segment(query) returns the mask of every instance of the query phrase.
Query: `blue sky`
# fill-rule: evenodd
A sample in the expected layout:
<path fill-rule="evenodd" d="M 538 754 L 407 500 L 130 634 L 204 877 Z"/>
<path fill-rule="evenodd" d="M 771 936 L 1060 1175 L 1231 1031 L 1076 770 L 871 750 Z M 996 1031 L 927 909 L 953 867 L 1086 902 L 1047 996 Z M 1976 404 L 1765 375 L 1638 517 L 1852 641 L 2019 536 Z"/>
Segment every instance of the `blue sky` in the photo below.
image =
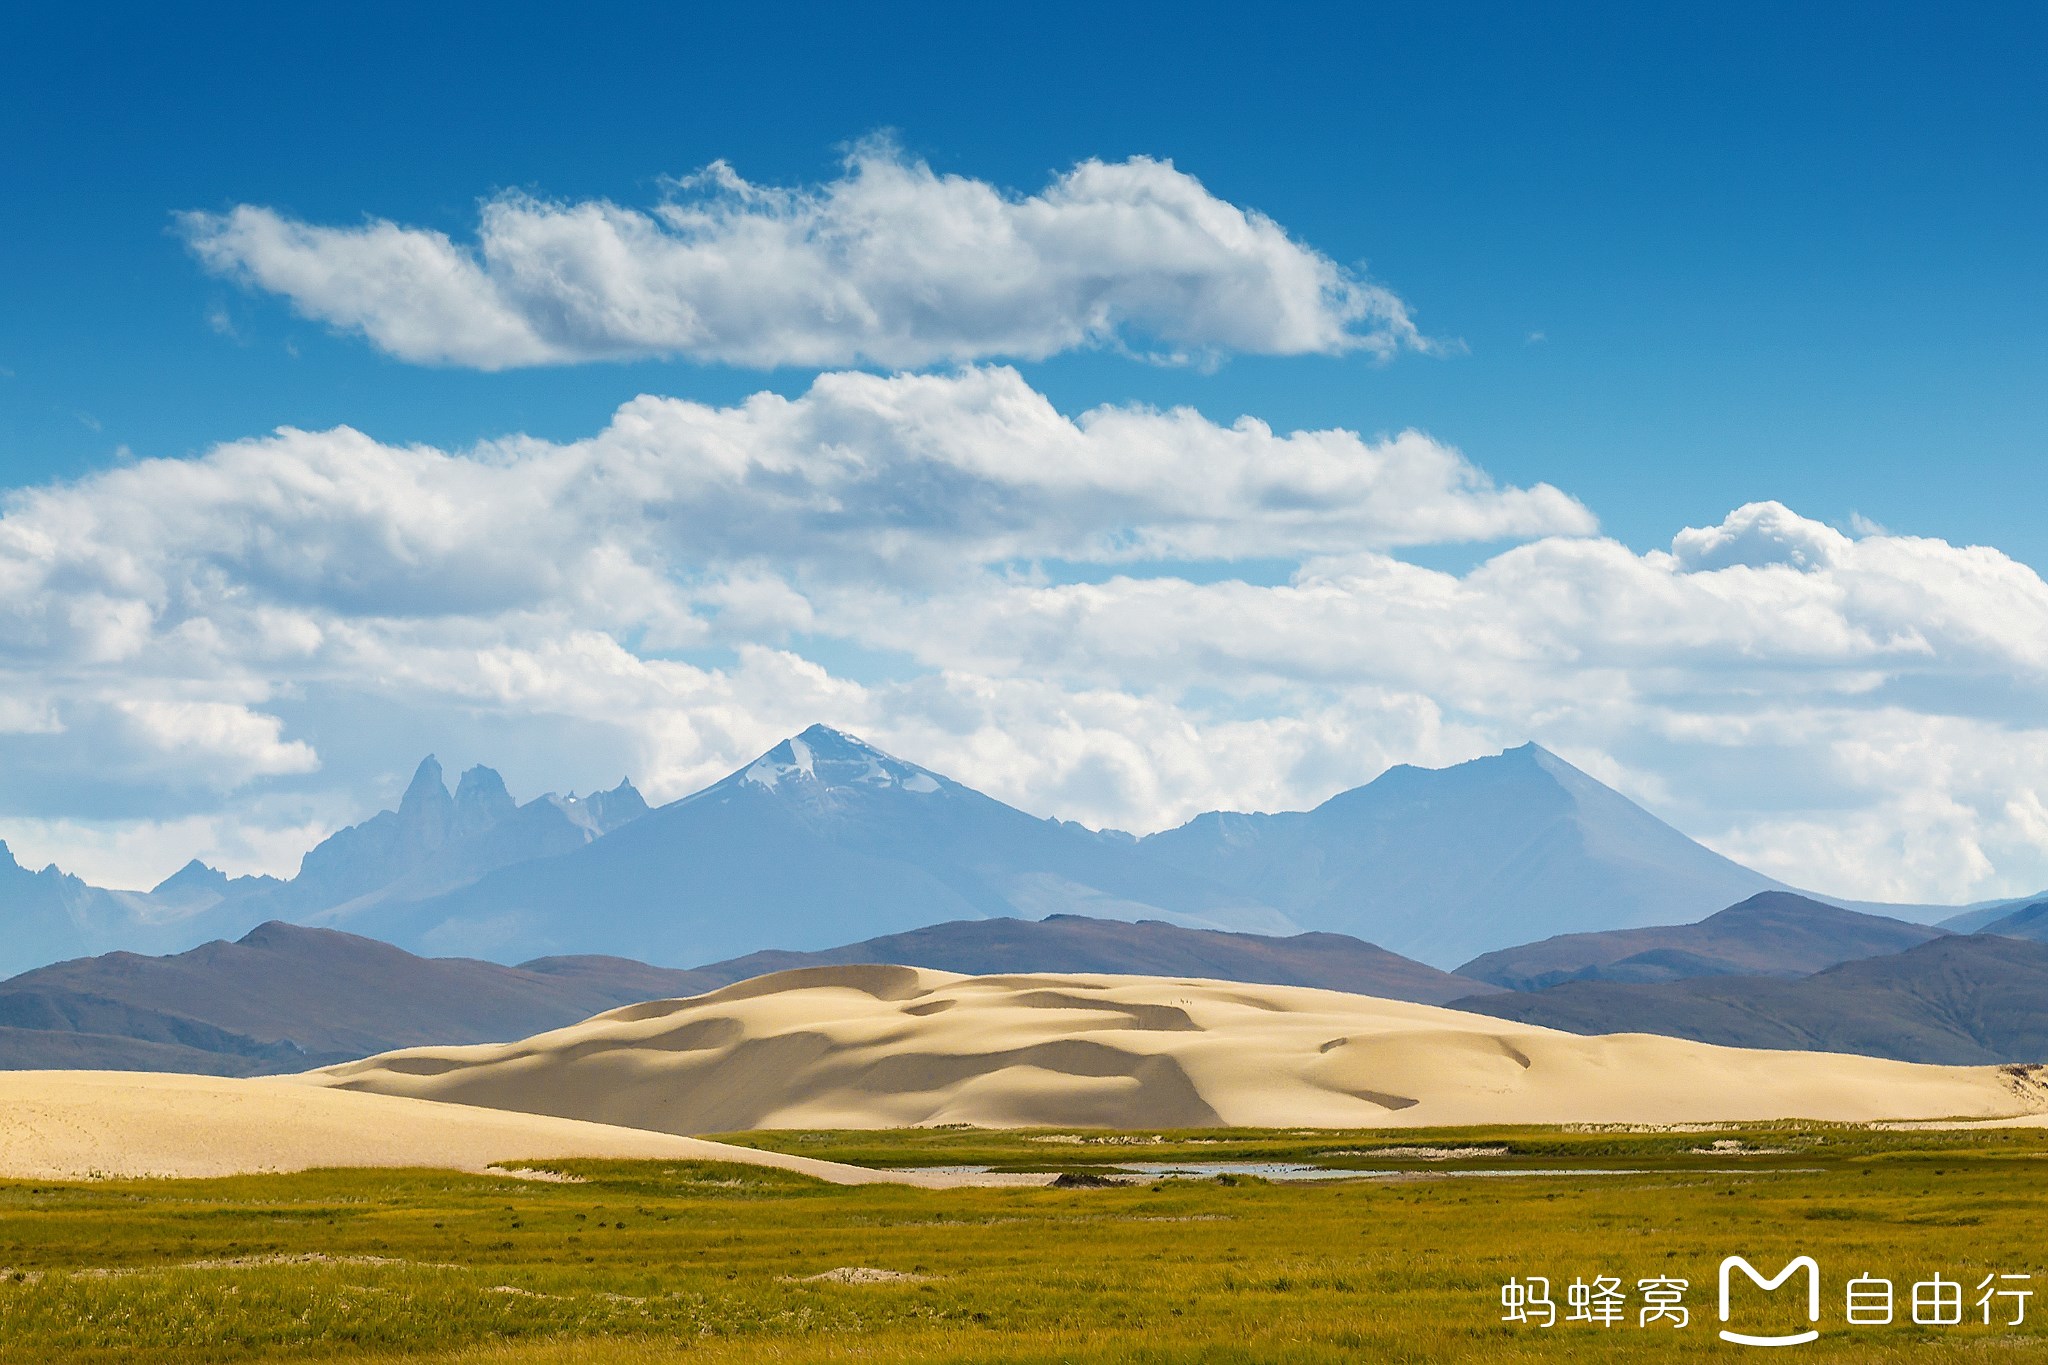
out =
<path fill-rule="evenodd" d="M 2048 282 L 2039 225 L 2048 214 L 2048 103 L 2040 89 L 2048 20 L 2038 6 L 1412 6 L 1305 7 L 1272 18 L 1226 8 L 1062 6 L 964 24 L 959 6 L 897 7 L 889 19 L 820 7 L 594 6 L 574 23 L 466 6 L 209 6 L 207 19 L 143 6 L 13 13 L 0 65 L 8 95 L 0 359 L 8 369 L 0 437 L 20 476 L 81 473 L 129 450 L 173 455 L 282 424 L 354 423 L 385 439 L 460 443 L 513 429 L 569 437 L 641 390 L 733 398 L 764 382 L 757 373 L 662 362 L 480 375 L 398 366 L 199 273 L 169 227 L 172 210 L 257 202 L 336 224 L 376 215 L 465 234 L 478 198 L 505 187 L 645 203 L 658 181 L 723 157 L 753 181 L 799 185 L 829 175 L 840 144 L 885 127 L 936 167 L 1028 191 L 1083 157 L 1168 156 L 1225 200 L 1258 207 L 1338 261 L 1363 262 L 1468 354 L 1421 364 L 1240 358 L 1207 375 L 1084 353 L 1033 369 L 1033 380 L 1066 407 L 1138 398 L 1294 425 L 1427 428 L 1511 481 L 1551 480 L 1585 497 L 1612 531 L 1639 546 L 1763 496 L 1840 523 L 1855 511 L 1891 527 L 2000 546 L 2042 568 L 2048 349 L 2039 317 Z"/>
<path fill-rule="evenodd" d="M 737 540 L 714 559 L 650 558 L 631 537 L 613 558 L 698 595 L 617 615 L 480 581 L 457 603 L 369 561 L 388 526 L 337 539 L 315 570 L 224 571 L 203 532 L 132 601 L 102 584 L 63 608 L 78 639 L 132 626 L 155 642 L 22 656 L 0 814 L 21 847 L 132 881 L 188 845 L 232 866 L 286 868 L 309 836 L 384 799 L 425 747 L 453 762 L 502 759 L 516 787 L 608 784 L 626 766 L 667 796 L 814 718 L 862 729 L 1034 810 L 1148 827 L 1212 804 L 1301 804 L 1403 759 L 1443 762 L 1536 736 L 1723 848 L 1791 879 L 1866 893 L 1956 900 L 2048 879 L 2048 813 L 2024 765 L 2042 736 L 2033 571 L 2048 567 L 2048 326 L 2040 225 L 2048 215 L 2048 17 L 2038 7 L 1409 5 L 1199 13 L 1184 7 L 1036 6 L 1033 10 L 587 7 L 575 17 L 468 6 L 212 6 L 201 19 L 134 5 L 0 19 L 0 459 L 12 490 L 74 489 L 104 548 L 169 543 L 106 510 L 137 494 L 92 480 L 292 427 L 459 453 L 500 437 L 584 442 L 642 393 L 727 408 L 765 390 L 799 399 L 824 370 L 895 371 L 890 363 L 739 365 L 676 357 L 478 368 L 407 360 L 200 259 L 176 215 L 267 208 L 286 224 L 352 230 L 375 218 L 473 243 L 481 201 L 509 192 L 650 211 L 714 160 L 757 187 L 827 187 L 858 140 L 889 132 L 903 163 L 1029 197 L 1087 161 L 1168 160 L 1217 202 L 1265 215 L 1301 250 L 1395 296 L 1431 346 L 1281 354 L 1222 344 L 1200 364 L 1156 364 L 1112 343 L 955 357 L 1003 366 L 1067 419 L 1100 405 L 1190 406 L 1216 424 L 1425 434 L 1515 495 L 1547 484 L 1578 510 L 1428 505 L 1359 501 L 1317 533 L 1154 502 L 1166 549 L 1107 552 L 1095 514 L 1056 500 L 947 569 L 876 568 L 875 551 Z M 623 701 L 562 680 L 514 699 L 499 681 L 395 694 L 394 618 L 533 669 L 603 635 L 639 665 L 687 667 Z M 1217 625 L 1211 663 L 1136 657 L 1115 603 L 1078 594 L 947 599 L 938 582 L 968 571 L 1065 587 L 1136 578 L 1153 613 Z M 1649 588 L 1634 610 L 1721 622 L 1678 639 L 1528 616 L 1563 592 L 1622 601 L 1686 528 L 1720 529 L 1677 557 L 1682 573 L 1739 572 Z M 273 653 L 301 627 L 330 645 L 375 618 L 380 648 L 301 670 Z M 1233 638 L 1281 599 L 1220 600 L 1232 588 L 1290 592 L 1299 638 Z M 1458 593 L 1426 647 L 1383 613 Z M 1387 587 L 1387 566 L 1333 565 L 1355 548 L 1445 575 Z M 213 591 L 266 605 L 237 627 L 191 604 Z M 1374 632 L 1348 660 L 1309 642 L 1335 630 Z M 835 434 L 853 419 L 836 396 L 802 419 Z M 271 513 L 213 502 L 227 536 Z M 373 458 L 259 451 L 257 466 Z M 982 383 L 930 402 L 1011 402 Z M 1414 537 L 1388 529 L 1407 515 L 1454 530 Z M 1824 721 L 1787 701 L 1825 693 Z M 1186 478 L 1224 476 L 1192 453 Z"/>

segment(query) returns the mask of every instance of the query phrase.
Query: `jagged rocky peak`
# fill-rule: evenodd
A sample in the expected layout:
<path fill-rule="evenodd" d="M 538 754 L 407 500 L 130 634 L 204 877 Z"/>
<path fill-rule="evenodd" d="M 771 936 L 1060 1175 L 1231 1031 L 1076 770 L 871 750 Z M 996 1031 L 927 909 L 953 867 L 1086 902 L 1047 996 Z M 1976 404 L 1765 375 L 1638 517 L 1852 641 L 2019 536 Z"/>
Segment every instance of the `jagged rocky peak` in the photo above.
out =
<path fill-rule="evenodd" d="M 584 829 L 593 838 L 609 832 L 648 813 L 650 808 L 628 779 L 622 778 L 618 786 L 608 791 L 598 791 L 579 798 L 573 791 L 564 796 L 549 792 L 534 803 L 546 803 L 569 818 L 572 823 Z"/>
<path fill-rule="evenodd" d="M 437 843 L 453 816 L 453 800 L 445 785 L 442 768 L 435 756 L 430 754 L 419 765 L 401 800 L 397 813 L 402 824 L 415 829 L 432 831 L 437 837 L 431 841 Z"/>
<path fill-rule="evenodd" d="M 452 832 L 459 836 L 489 829 L 513 814 L 517 808 L 499 773 L 489 767 L 477 765 L 464 772 L 459 779 L 452 806 Z"/>
<path fill-rule="evenodd" d="M 584 802 L 591 810 L 597 827 L 607 832 L 646 814 L 650 809 L 644 799 L 627 777 L 622 777 L 620 783 L 610 791 L 593 792 Z"/>
<path fill-rule="evenodd" d="M 741 781 L 773 791 L 798 790 L 898 789 L 915 794 L 938 792 L 942 783 L 935 774 L 889 755 L 853 736 L 823 725 L 813 725 L 797 736 L 783 741 L 743 771 Z"/>
<path fill-rule="evenodd" d="M 447 788 L 442 767 L 433 754 L 421 761 L 398 807 L 399 822 L 413 840 L 425 848 L 437 848 L 445 842 L 489 830 L 514 814 L 518 807 L 497 770 L 478 764 L 462 773 L 452 797 Z"/>
<path fill-rule="evenodd" d="M 25 876 L 39 876 L 52 875 L 67 876 L 53 863 L 47 865 L 38 872 L 20 864 L 5 841 L 0 839 L 0 873 L 17 872 Z"/>

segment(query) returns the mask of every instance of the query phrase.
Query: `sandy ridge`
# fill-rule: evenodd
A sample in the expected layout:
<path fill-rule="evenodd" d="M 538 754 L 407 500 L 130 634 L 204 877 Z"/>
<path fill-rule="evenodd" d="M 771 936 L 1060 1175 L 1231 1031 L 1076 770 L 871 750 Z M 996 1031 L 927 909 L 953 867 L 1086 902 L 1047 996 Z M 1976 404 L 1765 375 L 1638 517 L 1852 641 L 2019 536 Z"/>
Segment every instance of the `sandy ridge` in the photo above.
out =
<path fill-rule="evenodd" d="M 2048 1112 L 2048 1084 L 2012 1068 L 1926 1066 L 1855 1056 L 1726 1048 L 1645 1034 L 1589 1038 L 1458 1011 L 1308 988 L 1111 975 L 969 977 L 901 966 L 820 967 L 765 976 L 698 997 L 630 1006 L 512 1044 L 405 1050 L 307 1075 L 307 1084 L 558 1115 L 679 1134 L 771 1127 L 875 1127 L 943 1123 L 1012 1126 L 1176 1127 L 1213 1125 L 1387 1127 L 1512 1123 L 1681 1123 L 1801 1118 L 1836 1121 L 1991 1119 Z"/>

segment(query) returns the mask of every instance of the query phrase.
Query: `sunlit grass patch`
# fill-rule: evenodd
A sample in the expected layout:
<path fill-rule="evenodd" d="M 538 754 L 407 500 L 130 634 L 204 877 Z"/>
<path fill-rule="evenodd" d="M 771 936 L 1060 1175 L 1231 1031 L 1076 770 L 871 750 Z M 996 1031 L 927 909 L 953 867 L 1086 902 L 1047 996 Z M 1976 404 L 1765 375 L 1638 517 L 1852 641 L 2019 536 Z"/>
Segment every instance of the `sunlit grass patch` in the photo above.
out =
<path fill-rule="evenodd" d="M 1773 1263 L 1807 1250 L 1835 1275 L 2048 1270 L 2039 1234 L 2048 1180 L 2048 1136 L 2031 1130 L 1887 1134 L 1823 1125 L 1767 1125 L 1703 1133 L 1508 1129 L 1429 1132 L 998 1133 L 974 1130 L 746 1135 L 759 1146 L 882 1163 L 1099 1170 L 1127 1161 L 1298 1160 L 1402 1171 L 1403 1179 L 1318 1185 L 1164 1180 L 1082 1189 L 838 1187 L 768 1168 L 693 1162 L 517 1162 L 574 1177 L 574 1184 L 420 1171 L 336 1171 L 204 1181 L 0 1185 L 0 1360 L 435 1360 L 480 1365 L 878 1360 L 1110 1361 L 1645 1360 L 1711 1350 L 1711 1281 L 1720 1256 L 1736 1250 Z M 1693 1282 L 1694 1329 L 1664 1337 L 1636 1328 L 1523 1331 L 1499 1323 L 1498 1286 L 1509 1275 L 1677 1274 Z M 2048 1346 L 2034 1321 L 2018 1330 L 1874 1328 L 1802 1349 L 1801 1359 L 2021 1359 Z M 1485 1179 L 1458 1171 L 1628 1169 L 1628 1176 L 1541 1174 Z"/>

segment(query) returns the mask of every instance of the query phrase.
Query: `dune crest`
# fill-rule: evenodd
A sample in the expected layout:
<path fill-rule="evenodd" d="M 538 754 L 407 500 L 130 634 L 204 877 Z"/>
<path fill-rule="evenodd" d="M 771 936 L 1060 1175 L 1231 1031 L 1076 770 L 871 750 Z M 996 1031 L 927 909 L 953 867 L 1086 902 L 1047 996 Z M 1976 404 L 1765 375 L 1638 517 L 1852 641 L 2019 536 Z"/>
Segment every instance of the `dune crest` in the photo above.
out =
<path fill-rule="evenodd" d="M 1849 1121 L 2003 1117 L 2048 1112 L 2048 1084 L 2022 1068 L 1925 1066 L 1856 1056 L 1733 1049 L 1647 1035 L 1585 1037 L 1448 1009 L 1312 989 L 1131 976 L 968 977 L 922 969 L 877 966 L 814 968 L 767 976 L 694 998 L 623 1007 L 567 1028 L 504 1045 L 410 1049 L 306 1074 L 307 1084 L 573 1118 L 679 1134 L 785 1127 L 882 1127 L 956 1122 L 990 1126 L 1423 1126 L 1501 1123 L 1674 1123 L 1798 1118 Z"/>

